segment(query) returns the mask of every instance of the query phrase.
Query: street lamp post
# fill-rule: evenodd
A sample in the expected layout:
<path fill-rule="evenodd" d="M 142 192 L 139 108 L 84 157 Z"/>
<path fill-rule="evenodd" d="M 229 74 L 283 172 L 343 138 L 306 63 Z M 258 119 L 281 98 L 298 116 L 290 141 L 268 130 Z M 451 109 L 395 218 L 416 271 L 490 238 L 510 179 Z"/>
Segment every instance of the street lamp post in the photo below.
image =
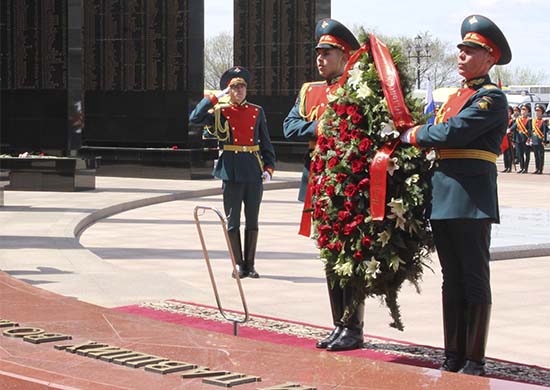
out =
<path fill-rule="evenodd" d="M 420 89 L 421 83 L 420 70 L 421 58 L 430 58 L 429 50 L 430 48 L 428 42 L 423 46 L 423 39 L 419 33 L 414 39 L 414 44 L 408 48 L 409 52 L 408 57 L 410 62 L 411 58 L 416 58 L 417 85 L 417 89 Z"/>

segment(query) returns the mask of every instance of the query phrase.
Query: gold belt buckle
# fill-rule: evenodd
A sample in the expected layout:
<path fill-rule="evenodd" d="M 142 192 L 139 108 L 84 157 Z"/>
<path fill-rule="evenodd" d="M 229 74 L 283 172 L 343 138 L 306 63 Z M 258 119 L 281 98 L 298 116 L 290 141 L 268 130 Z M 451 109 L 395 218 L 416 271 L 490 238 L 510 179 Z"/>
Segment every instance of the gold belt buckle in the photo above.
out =
<path fill-rule="evenodd" d="M 246 145 L 243 145 L 242 147 L 242 151 L 247 152 L 248 150 Z"/>

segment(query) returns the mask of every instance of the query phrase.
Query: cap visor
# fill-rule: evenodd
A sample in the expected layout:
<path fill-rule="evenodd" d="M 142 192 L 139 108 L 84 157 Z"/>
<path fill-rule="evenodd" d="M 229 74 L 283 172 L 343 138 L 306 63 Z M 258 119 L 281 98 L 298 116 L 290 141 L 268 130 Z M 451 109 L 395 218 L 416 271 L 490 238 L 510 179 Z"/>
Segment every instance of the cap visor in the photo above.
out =
<path fill-rule="evenodd" d="M 317 49 L 325 49 L 338 48 L 337 46 L 326 43 L 320 43 L 314 48 Z"/>
<path fill-rule="evenodd" d="M 480 45 L 473 42 L 466 41 L 460 42 L 462 43 L 457 44 L 457 48 L 460 48 L 462 46 L 466 46 L 476 48 L 484 48 L 484 47 Z"/>

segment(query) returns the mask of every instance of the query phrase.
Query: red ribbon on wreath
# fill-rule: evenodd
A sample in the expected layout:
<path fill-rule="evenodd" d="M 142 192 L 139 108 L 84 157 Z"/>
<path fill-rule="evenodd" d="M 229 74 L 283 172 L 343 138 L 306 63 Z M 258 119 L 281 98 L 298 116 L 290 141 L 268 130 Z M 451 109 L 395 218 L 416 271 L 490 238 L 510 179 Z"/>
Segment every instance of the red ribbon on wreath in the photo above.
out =
<path fill-rule="evenodd" d="M 389 111 L 396 128 L 400 133 L 414 126 L 412 117 L 404 99 L 399 76 L 391 55 L 386 45 L 371 34 L 370 39 L 371 50 L 374 62 L 388 106 Z M 383 220 L 385 215 L 385 209 L 387 169 L 389 159 L 399 142 L 399 139 L 386 143 L 376 154 L 370 166 L 370 177 L 371 181 L 370 194 L 370 199 L 371 215 L 374 220 Z"/>

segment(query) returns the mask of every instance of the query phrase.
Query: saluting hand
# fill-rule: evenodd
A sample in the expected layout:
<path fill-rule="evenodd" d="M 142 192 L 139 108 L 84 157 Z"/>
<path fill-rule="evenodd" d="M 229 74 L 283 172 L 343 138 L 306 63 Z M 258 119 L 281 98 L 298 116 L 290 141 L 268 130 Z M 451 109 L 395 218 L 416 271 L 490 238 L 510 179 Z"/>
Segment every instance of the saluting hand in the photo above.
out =
<path fill-rule="evenodd" d="M 230 87 L 228 87 L 226 88 L 217 94 L 216 97 L 219 99 L 228 94 L 228 93 L 230 89 Z"/>

